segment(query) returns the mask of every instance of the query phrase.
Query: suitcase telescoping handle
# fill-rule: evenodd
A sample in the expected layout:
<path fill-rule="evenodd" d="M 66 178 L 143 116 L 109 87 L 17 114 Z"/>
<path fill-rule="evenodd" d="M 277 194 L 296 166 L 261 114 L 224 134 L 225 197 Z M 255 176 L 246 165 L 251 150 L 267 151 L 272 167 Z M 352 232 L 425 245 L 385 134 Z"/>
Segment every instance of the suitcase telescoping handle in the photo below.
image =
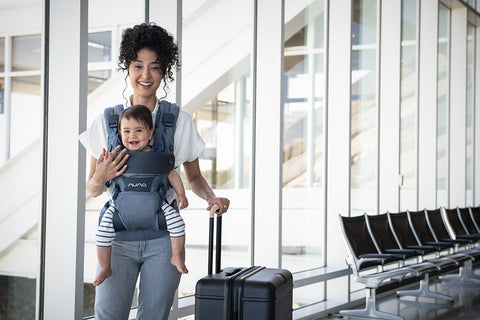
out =
<path fill-rule="evenodd" d="M 213 237 L 214 221 L 215 213 L 220 207 L 216 204 L 212 206 L 209 215 L 209 233 L 208 256 L 208 275 L 212 275 L 213 259 Z M 215 260 L 216 264 L 215 273 L 220 273 L 221 255 L 221 238 L 222 220 L 222 216 L 217 216 L 216 237 L 216 256 Z"/>

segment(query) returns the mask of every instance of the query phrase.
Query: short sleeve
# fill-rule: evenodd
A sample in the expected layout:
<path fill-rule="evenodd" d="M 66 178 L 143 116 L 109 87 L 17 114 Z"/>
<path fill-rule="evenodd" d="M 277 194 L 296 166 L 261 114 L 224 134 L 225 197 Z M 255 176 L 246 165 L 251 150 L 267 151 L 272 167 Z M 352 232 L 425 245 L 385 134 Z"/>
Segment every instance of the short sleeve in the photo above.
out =
<path fill-rule="evenodd" d="M 103 148 L 107 149 L 107 135 L 105 122 L 103 113 L 97 116 L 87 130 L 79 135 L 79 139 L 81 143 L 92 156 L 98 159 L 102 152 Z"/>
<path fill-rule="evenodd" d="M 185 162 L 191 162 L 198 158 L 204 150 L 205 144 L 203 140 L 200 136 L 197 130 L 190 114 L 183 110 L 180 110 L 177 120 L 177 124 L 174 139 L 175 168 L 177 167 Z"/>

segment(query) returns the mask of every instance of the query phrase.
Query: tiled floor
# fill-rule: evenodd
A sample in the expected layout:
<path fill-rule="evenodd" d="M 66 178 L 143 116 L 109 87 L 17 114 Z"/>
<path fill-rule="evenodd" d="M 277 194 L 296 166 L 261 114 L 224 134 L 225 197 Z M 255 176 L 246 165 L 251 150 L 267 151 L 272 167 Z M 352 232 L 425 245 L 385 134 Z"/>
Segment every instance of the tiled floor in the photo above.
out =
<path fill-rule="evenodd" d="M 431 281 L 430 290 L 451 296 L 454 298 L 453 304 L 441 300 L 437 300 L 422 298 L 407 297 L 397 298 L 394 296 L 385 297 L 377 301 L 377 306 L 379 310 L 401 316 L 406 320 L 427 320 L 434 319 L 445 320 L 449 319 L 462 320 L 471 320 L 480 319 L 480 284 L 472 285 L 455 282 L 445 282 Z M 368 318 L 348 317 L 341 318 L 338 314 L 329 316 L 321 320 L 342 319 L 366 319 Z"/>

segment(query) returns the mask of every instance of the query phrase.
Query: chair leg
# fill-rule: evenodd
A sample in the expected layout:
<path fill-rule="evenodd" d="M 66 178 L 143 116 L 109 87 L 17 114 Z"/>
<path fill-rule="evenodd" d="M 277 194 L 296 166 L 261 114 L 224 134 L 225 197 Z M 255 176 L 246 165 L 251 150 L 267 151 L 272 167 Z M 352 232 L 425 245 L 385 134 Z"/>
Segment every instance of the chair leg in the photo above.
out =
<path fill-rule="evenodd" d="M 477 279 L 480 280 L 480 276 L 474 273 L 473 269 L 473 265 L 472 261 L 470 261 L 466 263 L 466 272 L 468 277 L 473 279 Z"/>
<path fill-rule="evenodd" d="M 452 297 L 434 292 L 429 289 L 429 275 L 425 273 L 424 279 L 420 281 L 419 288 L 420 289 L 410 290 L 400 290 L 396 292 L 397 297 L 410 295 L 408 296 L 424 297 L 436 299 L 448 300 L 448 301 L 452 302 L 454 301 L 453 297 Z"/>
<path fill-rule="evenodd" d="M 480 279 L 477 275 L 473 274 L 472 267 L 472 263 L 471 261 L 467 261 L 463 266 L 459 268 L 459 273 L 454 275 L 453 274 L 449 275 L 440 276 L 439 279 L 441 280 L 445 280 L 456 281 L 474 284 L 480 284 Z"/>
<path fill-rule="evenodd" d="M 342 310 L 338 313 L 343 316 L 362 317 L 383 319 L 392 320 L 404 320 L 404 318 L 396 315 L 380 311 L 376 309 L 376 296 L 375 289 L 368 288 L 366 296 L 366 305 L 364 309 Z"/>

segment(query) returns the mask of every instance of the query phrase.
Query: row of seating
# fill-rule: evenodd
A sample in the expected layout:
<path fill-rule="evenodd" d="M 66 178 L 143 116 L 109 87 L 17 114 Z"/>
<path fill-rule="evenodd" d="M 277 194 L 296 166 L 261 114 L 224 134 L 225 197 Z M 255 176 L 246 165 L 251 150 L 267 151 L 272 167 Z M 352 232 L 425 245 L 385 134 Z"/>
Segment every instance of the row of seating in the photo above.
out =
<path fill-rule="evenodd" d="M 480 260 L 480 249 L 477 245 L 480 240 L 480 206 L 450 209 L 441 208 L 433 210 L 410 211 L 372 215 L 365 214 L 360 216 L 350 217 L 340 216 L 340 223 L 348 252 L 347 263 L 352 269 L 356 281 L 364 284 L 367 290 L 365 309 L 341 310 L 340 314 L 346 316 L 366 317 L 397 320 L 404 318 L 380 311 L 376 307 L 376 295 L 382 288 L 386 291 L 419 281 L 419 289 L 396 291 L 397 297 L 409 295 L 414 296 L 445 300 L 453 303 L 453 298 L 430 290 L 429 285 L 430 278 L 437 277 L 441 280 L 451 280 L 480 285 L 480 277 L 473 273 L 473 263 Z"/>

